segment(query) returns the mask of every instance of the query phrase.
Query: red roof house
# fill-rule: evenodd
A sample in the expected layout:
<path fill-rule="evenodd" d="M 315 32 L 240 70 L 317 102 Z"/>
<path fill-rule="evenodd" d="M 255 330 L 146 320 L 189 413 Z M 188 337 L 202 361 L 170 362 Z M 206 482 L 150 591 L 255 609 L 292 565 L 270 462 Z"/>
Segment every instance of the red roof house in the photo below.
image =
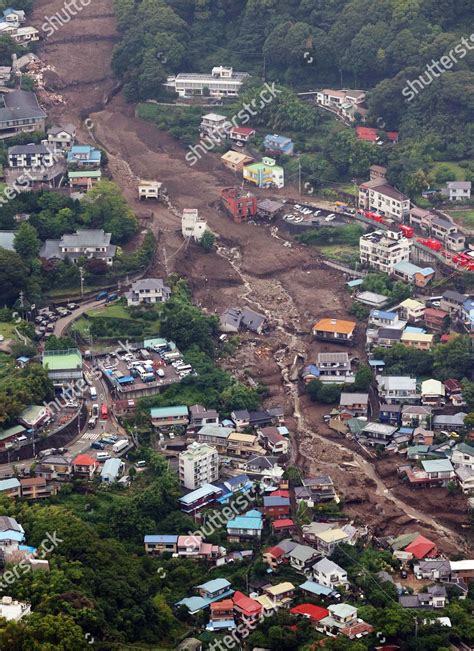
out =
<path fill-rule="evenodd" d="M 240 592 L 241 591 L 235 591 L 232 598 L 233 599 L 234 609 L 235 613 L 246 620 L 251 620 L 259 617 L 262 610 L 261 604 Z"/>
<path fill-rule="evenodd" d="M 270 496 L 272 496 L 288 498 L 290 497 L 289 492 L 290 491 L 286 490 L 278 489 L 280 490 L 276 490 L 270 493 Z"/>
<path fill-rule="evenodd" d="M 369 142 L 375 143 L 379 140 L 378 133 L 378 129 L 374 128 L 357 126 L 356 128 L 356 132 L 359 139 Z M 391 131 L 386 133 L 387 138 L 390 142 L 394 143 L 398 142 L 398 132 Z"/>
<path fill-rule="evenodd" d="M 406 552 L 412 553 L 415 558 L 419 560 L 428 557 L 436 557 L 438 554 L 438 552 L 436 544 L 423 536 L 420 535 L 412 541 L 405 549 Z"/>
<path fill-rule="evenodd" d="M 287 532 L 295 528 L 295 525 L 293 520 L 289 518 L 279 519 L 272 522 L 272 527 L 275 532 Z"/>
<path fill-rule="evenodd" d="M 290 609 L 290 613 L 297 615 L 301 615 L 308 618 L 313 622 L 317 622 L 326 617 L 329 616 L 329 610 L 325 608 L 314 605 L 313 604 L 305 603 L 297 606 Z"/>
<path fill-rule="evenodd" d="M 73 462 L 73 471 L 76 475 L 81 476 L 87 478 L 91 478 L 95 472 L 99 464 L 95 459 L 85 454 L 80 454 L 76 456 Z"/>

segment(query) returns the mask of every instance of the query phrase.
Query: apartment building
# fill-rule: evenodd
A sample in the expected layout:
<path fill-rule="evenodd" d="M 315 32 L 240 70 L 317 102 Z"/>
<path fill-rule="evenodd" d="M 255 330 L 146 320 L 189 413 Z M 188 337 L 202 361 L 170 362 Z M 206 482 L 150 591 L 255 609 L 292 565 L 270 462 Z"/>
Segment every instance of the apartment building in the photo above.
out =
<path fill-rule="evenodd" d="M 0 138 L 4 138 L 12 136 L 20 132 L 45 131 L 46 114 L 39 106 L 36 96 L 33 92 L 21 90 L 13 90 L 1 96 L 0 113 Z"/>
<path fill-rule="evenodd" d="M 220 66 L 214 66 L 210 74 L 190 73 L 180 73 L 175 76 L 170 76 L 163 85 L 169 89 L 174 91 L 181 97 L 196 95 L 204 95 L 207 91 L 211 97 L 234 97 L 238 96 L 241 86 L 247 77 L 251 76 L 247 73 L 234 71 L 232 67 Z"/>
<path fill-rule="evenodd" d="M 395 266 L 400 262 L 409 260 L 411 246 L 412 242 L 404 236 L 402 232 L 396 231 L 376 231 L 362 235 L 359 241 L 361 263 L 367 265 L 376 270 L 389 274 L 393 274 Z"/>
<path fill-rule="evenodd" d="M 30 143 L 32 144 L 18 145 L 8 148 L 8 161 L 9 167 L 14 168 L 30 169 L 30 168 L 43 166 L 44 167 L 51 167 L 54 163 L 54 149 L 45 145 Z"/>
<path fill-rule="evenodd" d="M 351 362 L 347 352 L 342 352 L 326 353 L 318 353 L 316 366 L 319 371 L 319 380 L 324 383 L 352 384 L 355 380 L 355 374 L 351 369 Z"/>
<path fill-rule="evenodd" d="M 391 186 L 383 179 L 373 179 L 364 183 L 359 186 L 359 198 L 358 203 L 360 209 L 374 211 L 402 223 L 409 217 L 410 211 L 410 201 L 408 197 Z"/>
<path fill-rule="evenodd" d="M 205 484 L 210 484 L 219 478 L 218 452 L 215 448 L 203 443 L 193 442 L 186 451 L 179 453 L 179 478 L 180 484 L 189 489 L 194 490 L 199 488 Z"/>
<path fill-rule="evenodd" d="M 207 221 L 200 217 L 197 209 L 184 209 L 182 215 L 181 223 L 182 235 L 185 238 L 191 238 L 199 242 L 207 229 Z"/>
<path fill-rule="evenodd" d="M 201 134 L 212 136 L 219 138 L 226 138 L 226 125 L 230 126 L 227 117 L 223 115 L 215 113 L 208 113 L 202 117 L 200 127 Z"/>

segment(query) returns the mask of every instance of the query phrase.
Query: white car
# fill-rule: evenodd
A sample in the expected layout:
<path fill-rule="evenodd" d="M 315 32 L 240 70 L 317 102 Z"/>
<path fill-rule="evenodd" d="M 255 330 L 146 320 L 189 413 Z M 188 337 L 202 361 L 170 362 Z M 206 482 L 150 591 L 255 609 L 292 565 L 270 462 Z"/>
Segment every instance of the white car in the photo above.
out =
<path fill-rule="evenodd" d="M 0 335 L 0 342 L 3 342 L 4 340 L 4 336 L 2 335 Z"/>
<path fill-rule="evenodd" d="M 336 216 L 333 214 L 329 215 L 325 218 L 326 223 L 327 222 L 330 222 L 336 219 Z"/>

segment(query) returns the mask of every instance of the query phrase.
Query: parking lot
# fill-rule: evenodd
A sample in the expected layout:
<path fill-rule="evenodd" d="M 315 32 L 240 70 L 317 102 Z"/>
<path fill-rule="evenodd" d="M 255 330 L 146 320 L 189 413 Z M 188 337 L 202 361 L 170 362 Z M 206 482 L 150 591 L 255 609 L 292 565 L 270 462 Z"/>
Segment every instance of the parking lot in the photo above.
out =
<path fill-rule="evenodd" d="M 117 399 L 127 399 L 157 393 L 165 387 L 180 381 L 194 372 L 191 366 L 187 364 L 173 342 L 167 342 L 163 340 L 158 346 L 138 350 L 134 352 L 126 351 L 109 354 L 99 362 L 100 367 L 111 388 L 114 395 Z"/>
<path fill-rule="evenodd" d="M 39 310 L 37 315 L 34 320 L 36 337 L 40 339 L 44 337 L 49 337 L 54 333 L 55 323 L 60 319 L 71 314 L 73 310 L 77 308 L 78 304 L 74 303 L 70 303 L 65 307 L 57 307 L 57 308 L 50 306 Z"/>
<path fill-rule="evenodd" d="M 351 215 L 345 213 L 333 211 L 308 204 L 300 204 L 287 202 L 285 206 L 279 221 L 279 226 L 291 232 L 298 232 L 310 228 L 314 228 L 336 226 L 342 226 L 351 222 Z"/>

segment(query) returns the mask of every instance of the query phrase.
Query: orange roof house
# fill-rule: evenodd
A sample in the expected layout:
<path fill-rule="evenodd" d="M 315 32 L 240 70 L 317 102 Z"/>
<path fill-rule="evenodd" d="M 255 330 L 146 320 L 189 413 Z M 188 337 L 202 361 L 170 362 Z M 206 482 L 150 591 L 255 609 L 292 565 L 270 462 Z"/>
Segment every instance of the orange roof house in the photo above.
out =
<path fill-rule="evenodd" d="M 423 536 L 420 535 L 412 541 L 405 549 L 406 552 L 412 553 L 415 558 L 419 560 L 428 557 L 436 557 L 438 553 L 436 544 Z"/>
<path fill-rule="evenodd" d="M 349 343 L 353 341 L 354 333 L 356 326 L 356 322 L 332 318 L 322 318 L 313 325 L 312 330 L 314 336 L 321 339 L 343 343 Z"/>

